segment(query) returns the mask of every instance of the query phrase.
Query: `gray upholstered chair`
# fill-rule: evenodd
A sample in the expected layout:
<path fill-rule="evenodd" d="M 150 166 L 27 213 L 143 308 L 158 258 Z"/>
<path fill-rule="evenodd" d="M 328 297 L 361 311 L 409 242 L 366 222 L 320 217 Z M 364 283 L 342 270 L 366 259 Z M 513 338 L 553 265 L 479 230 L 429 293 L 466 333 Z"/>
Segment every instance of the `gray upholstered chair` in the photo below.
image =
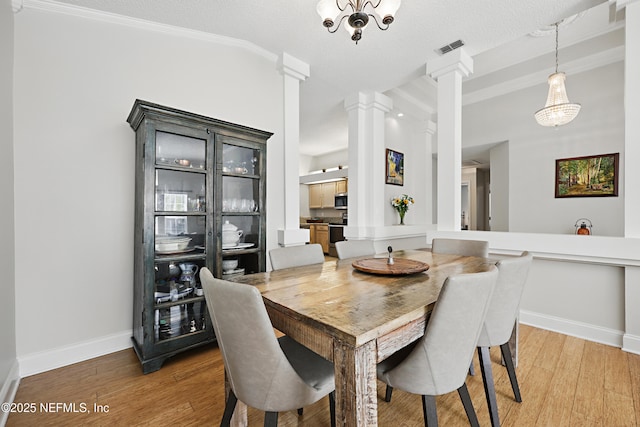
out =
<path fill-rule="evenodd" d="M 424 336 L 415 343 L 399 351 L 380 363 L 377 368 L 378 379 L 385 382 L 390 388 L 399 388 L 408 392 L 422 395 L 425 425 L 432 427 L 437 425 L 437 418 L 435 396 L 444 394 L 457 390 L 464 406 L 469 421 L 474 427 L 479 425 L 465 382 L 468 367 L 472 359 L 497 278 L 499 272 L 494 267 L 488 272 L 450 276 L 445 282 L 426 327 Z"/>
<path fill-rule="evenodd" d="M 200 275 L 203 289 L 230 386 L 221 425 L 228 427 L 238 399 L 249 406 L 265 411 L 265 426 L 277 426 L 278 412 L 298 409 L 311 404 L 329 395 L 331 419 L 331 425 L 335 426 L 334 375 L 333 364 L 286 336 L 277 339 L 260 293 L 254 286 L 215 279 L 207 268 L 201 268 Z"/>
<path fill-rule="evenodd" d="M 464 256 L 473 256 L 487 258 L 488 256 L 489 244 L 487 241 L 441 238 L 434 238 L 432 241 L 432 252 L 435 253 L 448 254 Z M 469 368 L 469 372 L 472 376 L 475 374 L 473 364 L 471 364 Z"/>
<path fill-rule="evenodd" d="M 494 427 L 500 425 L 493 378 L 489 348 L 495 346 L 500 346 L 501 352 L 510 380 L 515 399 L 518 403 L 522 401 L 509 345 L 509 341 L 519 312 L 519 307 L 524 287 L 533 258 L 528 252 L 523 252 L 521 256 L 497 261 L 499 276 L 478 342 L 478 354 L 491 421 Z"/>
<path fill-rule="evenodd" d="M 276 270 L 307 265 L 323 263 L 325 260 L 321 244 L 308 244 L 299 246 L 283 247 L 276 248 L 269 251 L 272 268 Z"/>
<path fill-rule="evenodd" d="M 335 247 L 339 259 L 351 258 L 364 256 L 375 255 L 375 250 L 373 241 L 369 240 L 346 240 L 344 241 L 339 241 L 335 243 Z"/>
<path fill-rule="evenodd" d="M 488 257 L 489 244 L 487 241 L 471 240 L 438 238 L 434 238 L 432 241 L 432 253 L 451 254 L 465 256 Z"/>

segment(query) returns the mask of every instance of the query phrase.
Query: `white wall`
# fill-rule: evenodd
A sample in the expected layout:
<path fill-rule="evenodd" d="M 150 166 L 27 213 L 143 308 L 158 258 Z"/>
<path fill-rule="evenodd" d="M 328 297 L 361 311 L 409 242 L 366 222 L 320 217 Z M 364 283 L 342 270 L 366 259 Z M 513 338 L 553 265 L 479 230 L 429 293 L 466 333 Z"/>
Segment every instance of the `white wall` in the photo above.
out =
<path fill-rule="evenodd" d="M 431 180 L 427 173 L 431 170 L 425 166 L 426 152 L 426 143 L 417 123 L 408 117 L 399 118 L 388 115 L 385 121 L 385 146 L 390 149 L 404 153 L 404 186 L 384 184 L 385 198 L 385 226 L 399 224 L 399 216 L 396 210 L 391 206 L 391 198 L 405 194 L 414 198 L 415 202 L 409 209 L 405 217 L 405 224 L 426 224 L 427 203 L 422 196 L 425 186 Z M 383 163 L 375 167 L 385 168 L 385 164 Z M 386 159 L 383 152 L 381 159 Z"/>
<path fill-rule="evenodd" d="M 14 246 L 14 188 L 13 121 L 13 31 L 14 26 L 12 9 L 10 0 L 1 0 L 0 5 L 0 57 L 4 59 L 0 63 L 0 150 L 2 154 L 0 158 L 0 196 L 2 200 L 2 209 L 0 209 L 0 270 L 3 276 L 0 285 L 0 402 L 10 401 L 15 390 L 12 382 L 17 375 L 16 344 L 15 313 L 15 280 L 14 261 L 15 257 Z M 0 425 L 3 425 L 5 414 L 0 411 Z"/>
<path fill-rule="evenodd" d="M 509 231 L 509 198 L 510 194 L 509 155 L 509 146 L 507 142 L 503 142 L 490 150 L 490 190 L 491 194 L 490 209 L 490 230 L 495 231 Z"/>
<path fill-rule="evenodd" d="M 536 259 L 533 264 L 523 296 L 521 308 L 526 314 L 527 320 L 533 319 L 537 322 L 555 318 L 570 318 L 575 324 L 595 325 L 602 330 L 620 333 L 625 330 L 624 317 L 624 288 L 624 271 L 622 267 L 600 265 L 585 263 L 573 263 L 569 269 L 566 262 Z"/>
<path fill-rule="evenodd" d="M 465 107 L 463 125 L 464 146 L 509 140 L 509 178 L 509 231 L 516 232 L 551 233 L 565 234 L 575 232 L 574 224 L 578 218 L 588 217 L 594 225 L 593 234 L 605 236 L 623 236 L 624 218 L 624 181 L 620 180 L 619 197 L 569 198 L 555 199 L 555 159 L 620 152 L 620 177 L 624 170 L 624 89 L 623 63 L 619 62 L 589 71 L 567 76 L 567 90 L 570 101 L 582 103 L 582 110 L 574 121 L 557 129 L 538 126 L 532 114 L 544 104 L 548 87 L 545 82 L 530 88 Z M 492 198 L 496 203 L 499 189 L 505 185 L 492 175 Z M 493 230 L 503 230 L 501 223 L 495 221 Z"/>
<path fill-rule="evenodd" d="M 348 165 L 348 149 L 344 149 L 329 153 L 319 156 L 314 156 L 308 166 L 310 168 L 304 172 L 303 175 L 308 173 L 312 171 L 324 169 L 334 168 L 340 166 Z M 346 111 L 344 112 L 345 116 L 346 116 Z"/>
<path fill-rule="evenodd" d="M 16 297 L 17 352 L 23 375 L 104 353 L 129 346 L 132 325 L 134 184 L 134 133 L 125 120 L 136 98 L 276 133 L 268 143 L 268 194 L 279 194 L 283 188 L 282 168 L 270 166 L 282 161 L 283 88 L 281 75 L 276 71 L 276 57 L 254 49 L 224 45 L 213 38 L 152 25 L 142 28 L 127 21 L 97 21 L 85 17 L 60 14 L 54 6 L 49 10 L 26 9 L 15 16 L 15 89 Z M 284 206 L 267 201 L 268 248 L 277 246 L 276 226 L 282 222 Z"/>

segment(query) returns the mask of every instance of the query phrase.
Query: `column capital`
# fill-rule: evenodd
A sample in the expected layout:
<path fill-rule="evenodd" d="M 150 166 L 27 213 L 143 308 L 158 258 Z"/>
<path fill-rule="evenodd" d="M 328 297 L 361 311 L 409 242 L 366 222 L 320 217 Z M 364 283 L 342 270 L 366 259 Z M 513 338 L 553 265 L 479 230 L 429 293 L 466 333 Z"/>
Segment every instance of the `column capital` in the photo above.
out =
<path fill-rule="evenodd" d="M 345 97 L 344 106 L 346 111 L 350 111 L 356 109 L 377 109 L 382 111 L 385 113 L 390 112 L 393 108 L 393 100 L 382 93 L 376 92 L 358 92 L 346 98 Z"/>
<path fill-rule="evenodd" d="M 420 122 L 419 128 L 419 132 L 421 133 L 428 134 L 432 136 L 436 134 L 437 130 L 437 123 L 431 120 L 427 120 L 425 121 Z"/>
<path fill-rule="evenodd" d="M 635 2 L 639 0 L 608 0 L 609 4 L 611 5 L 615 5 L 616 9 L 616 11 L 619 11 L 623 9 L 629 4 L 630 4 Z"/>
<path fill-rule="evenodd" d="M 458 72 L 465 77 L 473 72 L 473 60 L 470 55 L 469 56 L 463 48 L 459 48 L 428 63 L 426 68 L 427 74 L 437 81 L 440 76 L 454 72 Z"/>
<path fill-rule="evenodd" d="M 284 51 L 278 59 L 277 68 L 282 74 L 286 76 L 290 76 L 299 80 L 303 81 L 310 76 L 310 65 L 300 60 L 285 52 Z"/>
<path fill-rule="evenodd" d="M 22 0 L 11 0 L 12 8 L 13 12 L 16 13 L 20 12 L 23 8 L 24 4 L 24 1 Z"/>

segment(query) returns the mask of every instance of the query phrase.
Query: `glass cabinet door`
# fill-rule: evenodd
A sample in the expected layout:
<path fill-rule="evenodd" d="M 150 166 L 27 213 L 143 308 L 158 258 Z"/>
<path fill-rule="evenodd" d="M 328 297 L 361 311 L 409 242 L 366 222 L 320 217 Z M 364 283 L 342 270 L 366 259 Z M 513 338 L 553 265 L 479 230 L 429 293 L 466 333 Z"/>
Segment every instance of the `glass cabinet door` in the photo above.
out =
<path fill-rule="evenodd" d="M 206 329 L 206 306 L 198 274 L 199 270 L 206 266 L 207 200 L 207 140 L 156 130 L 155 169 L 155 199 L 154 242 L 155 262 L 154 295 L 154 340 L 159 342 L 195 333 Z"/>
<path fill-rule="evenodd" d="M 222 197 L 221 206 L 222 228 L 221 232 L 222 240 L 222 278 L 228 279 L 237 275 L 241 275 L 259 271 L 263 269 L 260 254 L 264 230 L 261 201 L 263 186 L 261 179 L 261 161 L 262 151 L 252 147 L 245 142 L 239 142 L 236 146 L 231 139 L 227 139 L 222 146 Z"/>

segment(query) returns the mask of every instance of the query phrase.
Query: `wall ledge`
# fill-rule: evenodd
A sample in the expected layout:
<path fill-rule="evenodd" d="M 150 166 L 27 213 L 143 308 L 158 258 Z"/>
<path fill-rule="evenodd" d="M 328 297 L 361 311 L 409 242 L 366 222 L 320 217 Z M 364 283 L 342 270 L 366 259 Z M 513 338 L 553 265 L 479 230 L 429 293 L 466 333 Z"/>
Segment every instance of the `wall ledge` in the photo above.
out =
<path fill-rule="evenodd" d="M 489 240 L 491 254 L 518 254 L 525 250 L 533 253 L 535 258 L 564 261 L 582 262 L 616 266 L 640 266 L 640 239 L 636 238 L 550 234 L 482 231 L 439 231 L 435 230 L 427 233 L 427 242 L 430 247 L 433 238 L 450 238 L 474 240 Z"/>
<path fill-rule="evenodd" d="M 407 238 L 424 237 L 425 241 L 424 247 L 427 247 L 427 240 L 426 242 L 427 233 L 432 227 L 425 225 L 408 225 L 396 225 L 376 227 L 371 227 L 345 226 L 344 231 L 344 235 L 346 239 L 361 240 L 365 239 L 370 240 L 401 239 Z"/>

